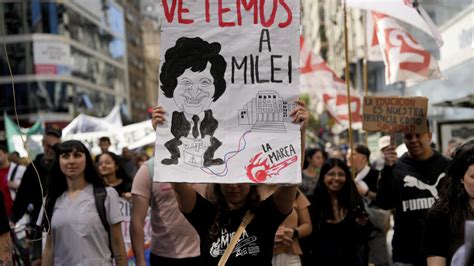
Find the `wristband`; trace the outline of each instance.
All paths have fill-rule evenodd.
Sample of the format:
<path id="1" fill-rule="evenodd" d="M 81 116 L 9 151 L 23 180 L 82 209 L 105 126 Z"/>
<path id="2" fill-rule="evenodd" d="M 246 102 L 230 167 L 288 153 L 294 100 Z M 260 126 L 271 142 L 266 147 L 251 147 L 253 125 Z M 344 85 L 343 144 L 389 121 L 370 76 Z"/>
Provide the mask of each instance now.
<path id="1" fill-rule="evenodd" d="M 295 239 L 299 238 L 299 232 L 297 228 L 293 228 L 293 239 Z"/>

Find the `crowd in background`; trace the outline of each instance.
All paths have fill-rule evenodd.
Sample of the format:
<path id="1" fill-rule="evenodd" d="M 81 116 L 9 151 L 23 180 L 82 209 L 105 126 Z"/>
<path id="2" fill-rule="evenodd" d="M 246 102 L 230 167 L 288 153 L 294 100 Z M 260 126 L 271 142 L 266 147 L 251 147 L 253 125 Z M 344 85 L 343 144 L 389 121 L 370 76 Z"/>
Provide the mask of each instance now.
<path id="1" fill-rule="evenodd" d="M 126 265 L 126 257 L 120 223 L 122 219 L 118 205 L 119 197 L 132 202 L 130 234 L 137 265 L 216 265 L 232 235 L 250 212 L 251 219 L 227 265 L 241 265 L 248 262 L 266 265 L 473 265 L 473 237 L 469 236 L 474 218 L 474 142 L 460 143 L 452 142 L 444 155 L 432 148 L 431 133 L 402 135 L 407 152 L 398 154 L 389 136 L 381 137 L 375 156 L 364 143 L 354 145 L 353 150 L 331 145 L 305 148 L 302 169 L 302 182 L 297 188 L 292 186 L 235 184 L 191 185 L 153 182 L 153 156 L 123 148 L 121 156 L 109 151 L 110 139 L 104 136 L 97 141 L 102 152 L 94 157 L 80 141 L 61 141 L 61 130 L 47 128 L 43 140 L 44 152 L 29 163 L 16 152 L 9 153 L 5 147 L 0 146 L 1 203 L 0 250 L 13 250 L 13 261 L 29 261 L 33 265 Z M 148 262 L 144 255 L 144 223 L 147 215 L 151 216 L 151 254 Z M 154 110 L 153 126 L 162 123 L 162 111 Z M 306 110 L 294 113 L 303 124 Z M 8 254 L 1 251 L 0 263 L 8 261 Z M 45 228 L 51 230 L 42 234 Z M 247 254 L 253 250 L 256 255 Z"/>

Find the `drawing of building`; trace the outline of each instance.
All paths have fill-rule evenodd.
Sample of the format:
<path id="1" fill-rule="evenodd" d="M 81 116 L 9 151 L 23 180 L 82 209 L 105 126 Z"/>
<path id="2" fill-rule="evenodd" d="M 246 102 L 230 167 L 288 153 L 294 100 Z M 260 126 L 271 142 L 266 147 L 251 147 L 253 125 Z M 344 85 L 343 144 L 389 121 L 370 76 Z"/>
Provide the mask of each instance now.
<path id="1" fill-rule="evenodd" d="M 287 132 L 283 123 L 287 122 L 291 122 L 289 115 L 291 111 L 296 105 L 283 100 L 276 91 L 267 90 L 258 92 L 255 98 L 245 104 L 242 109 L 238 109 L 238 125 L 253 125 L 252 131 L 273 132 Z"/>

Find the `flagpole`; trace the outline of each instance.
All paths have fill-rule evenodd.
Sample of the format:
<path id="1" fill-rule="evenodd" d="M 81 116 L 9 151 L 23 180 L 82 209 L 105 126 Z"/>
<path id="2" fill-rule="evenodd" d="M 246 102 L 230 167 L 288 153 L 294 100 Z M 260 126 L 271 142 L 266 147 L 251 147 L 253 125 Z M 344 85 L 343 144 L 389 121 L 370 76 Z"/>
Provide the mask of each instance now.
<path id="1" fill-rule="evenodd" d="M 364 14 L 363 18 L 364 36 L 364 49 L 363 70 L 363 81 L 364 93 L 364 97 L 368 96 L 368 49 L 367 36 L 367 21 L 368 11 L 365 11 Z M 368 148 L 368 132 L 365 132 L 365 144 Z"/>
<path id="2" fill-rule="evenodd" d="M 350 162 L 351 162 L 352 176 L 354 179 L 355 175 L 355 169 L 353 161 L 353 152 L 354 154 L 353 146 L 353 142 L 352 119 L 351 102 L 350 87 L 350 77 L 349 64 L 348 41 L 347 15 L 346 2 L 345 0 L 343 2 L 344 25 L 344 36 L 345 58 L 345 77 L 347 96 L 347 101 L 349 125 L 348 133 L 349 135 L 349 146 L 351 151 Z"/>

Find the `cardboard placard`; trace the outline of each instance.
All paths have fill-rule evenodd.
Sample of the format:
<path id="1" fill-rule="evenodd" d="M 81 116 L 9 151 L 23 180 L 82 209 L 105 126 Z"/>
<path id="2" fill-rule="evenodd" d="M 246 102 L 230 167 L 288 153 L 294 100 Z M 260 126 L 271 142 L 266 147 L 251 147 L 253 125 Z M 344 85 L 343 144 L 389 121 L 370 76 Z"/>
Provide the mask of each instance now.
<path id="1" fill-rule="evenodd" d="M 397 97 L 395 96 L 385 97 L 368 96 L 364 98 L 363 111 L 363 129 L 366 131 L 391 132 L 401 132 L 424 133 L 428 132 L 427 121 L 427 111 L 428 99 L 425 97 Z"/>

